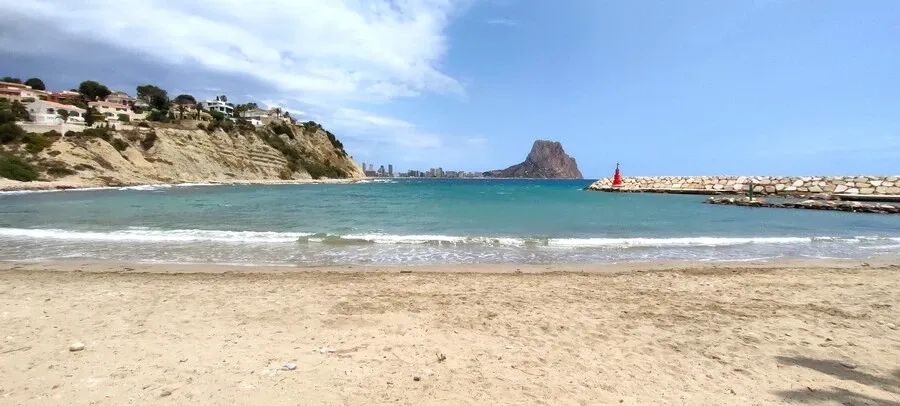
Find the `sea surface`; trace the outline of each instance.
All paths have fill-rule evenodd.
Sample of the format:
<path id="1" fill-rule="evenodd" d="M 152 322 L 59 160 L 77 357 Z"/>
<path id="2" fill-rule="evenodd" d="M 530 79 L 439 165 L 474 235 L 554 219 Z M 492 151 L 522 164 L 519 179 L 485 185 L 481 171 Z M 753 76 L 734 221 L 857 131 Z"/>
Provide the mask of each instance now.
<path id="1" fill-rule="evenodd" d="M 641 194 L 617 194 L 582 191 L 592 181 L 548 180 L 377 179 L 352 184 L 261 185 L 168 185 L 69 191 L 0 193 L 0 260 L 48 260 L 77 258 L 150 262 L 258 265 L 275 264 L 296 266 L 479 263 L 604 263 L 667 260 L 770 260 L 784 258 L 860 258 L 900 252 L 900 216 L 817 211 L 732 207 L 703 204 L 704 196 Z"/>

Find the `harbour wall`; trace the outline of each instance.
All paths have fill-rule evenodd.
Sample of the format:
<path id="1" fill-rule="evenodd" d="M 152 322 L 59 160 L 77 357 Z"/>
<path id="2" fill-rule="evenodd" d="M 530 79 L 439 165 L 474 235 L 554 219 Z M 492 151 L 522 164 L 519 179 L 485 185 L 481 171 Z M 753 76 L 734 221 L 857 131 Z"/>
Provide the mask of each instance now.
<path id="1" fill-rule="evenodd" d="M 635 192 L 685 193 L 708 194 L 747 194 L 752 183 L 754 194 L 767 195 L 800 196 L 825 195 L 900 195 L 900 175 L 895 176 L 805 176 L 801 177 L 779 176 L 672 176 L 650 177 L 623 177 L 623 186 L 613 189 L 611 178 L 600 179 L 589 186 L 585 190 Z"/>

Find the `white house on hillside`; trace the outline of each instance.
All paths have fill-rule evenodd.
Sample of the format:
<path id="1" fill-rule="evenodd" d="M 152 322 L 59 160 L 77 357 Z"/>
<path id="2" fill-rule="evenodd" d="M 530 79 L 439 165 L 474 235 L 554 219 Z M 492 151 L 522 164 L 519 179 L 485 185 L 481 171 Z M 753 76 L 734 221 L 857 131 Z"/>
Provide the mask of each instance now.
<path id="1" fill-rule="evenodd" d="M 113 91 L 110 95 L 106 97 L 105 101 L 111 103 L 123 105 L 130 105 L 134 103 L 137 99 L 128 95 L 126 92 L 118 91 Z"/>
<path id="2" fill-rule="evenodd" d="M 210 111 L 215 111 L 220 112 L 226 115 L 226 117 L 234 117 L 234 108 L 225 102 L 218 100 L 207 100 L 200 103 L 203 108 Z"/>
<path id="3" fill-rule="evenodd" d="M 84 123 L 84 115 L 86 110 L 75 106 L 62 104 L 54 102 L 41 100 L 37 100 L 26 105 L 29 113 L 36 124 L 62 124 L 64 121 L 58 111 L 65 110 L 68 114 L 68 120 L 64 120 L 69 123 Z"/>
<path id="4" fill-rule="evenodd" d="M 241 117 L 248 121 L 256 127 L 263 126 L 265 122 L 269 117 L 268 111 L 259 108 L 255 108 L 250 110 L 246 111 L 241 114 Z"/>
<path id="5" fill-rule="evenodd" d="M 147 114 L 148 113 L 137 113 L 128 106 L 126 105 L 109 102 L 103 101 L 105 102 L 90 102 L 89 106 L 95 109 L 96 111 L 105 116 L 107 121 L 114 121 L 119 120 L 119 115 L 123 114 L 127 116 L 129 121 L 144 120 Z"/>

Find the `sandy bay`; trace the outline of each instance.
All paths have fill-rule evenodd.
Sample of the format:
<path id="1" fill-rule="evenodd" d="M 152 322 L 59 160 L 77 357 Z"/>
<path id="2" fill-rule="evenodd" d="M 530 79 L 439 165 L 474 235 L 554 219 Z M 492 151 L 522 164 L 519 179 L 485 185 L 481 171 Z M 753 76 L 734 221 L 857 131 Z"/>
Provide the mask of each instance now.
<path id="1" fill-rule="evenodd" d="M 420 267 L 287 268 L 118 263 L 89 261 L 4 263 L 0 275 L 0 304 L 3 332 L 0 344 L 0 398 L 4 404 L 698 404 L 850 404 L 897 405 L 900 400 L 900 260 L 890 257 L 865 261 L 792 261 L 769 263 L 686 262 L 608 265 L 439 265 Z M 83 341 L 86 350 L 70 353 L 69 344 Z M 296 363 L 295 371 L 281 369 L 288 362 Z"/>

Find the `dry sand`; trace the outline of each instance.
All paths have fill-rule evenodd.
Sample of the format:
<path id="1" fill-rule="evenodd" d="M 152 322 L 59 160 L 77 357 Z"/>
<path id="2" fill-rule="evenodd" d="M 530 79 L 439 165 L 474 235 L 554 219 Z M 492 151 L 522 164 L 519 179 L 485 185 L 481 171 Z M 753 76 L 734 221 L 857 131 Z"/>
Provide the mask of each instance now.
<path id="1" fill-rule="evenodd" d="M 701 405 L 807 404 L 900 406 L 900 266 L 890 261 L 863 266 L 857 263 L 754 265 L 683 264 L 679 266 L 576 266 L 532 267 L 476 267 L 481 273 L 458 272 L 470 267 L 315 270 L 278 270 L 214 267 L 82 263 L 6 264 L 0 278 L 0 405 L 126 404 L 670 404 Z M 87 345 L 83 351 L 69 352 L 69 345 L 77 340 Z M 296 370 L 281 370 L 288 361 L 296 364 Z"/>

